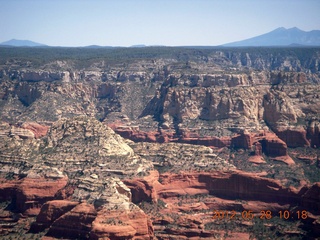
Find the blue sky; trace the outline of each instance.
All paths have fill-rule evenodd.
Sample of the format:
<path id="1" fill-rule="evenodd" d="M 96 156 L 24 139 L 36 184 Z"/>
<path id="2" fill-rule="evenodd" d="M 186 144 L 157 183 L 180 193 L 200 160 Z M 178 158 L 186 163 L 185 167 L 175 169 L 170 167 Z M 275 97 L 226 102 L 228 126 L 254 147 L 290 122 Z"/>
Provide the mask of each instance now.
<path id="1" fill-rule="evenodd" d="M 138 44 L 175 46 L 192 45 L 217 45 L 245 39 L 266 33 L 280 27 L 297 27 L 305 31 L 320 30 L 320 0 L 315 0 L 0 0 L 0 42 L 12 39 L 30 40 L 53 46 L 85 46 L 95 44 L 105 46 L 129 46 Z"/>

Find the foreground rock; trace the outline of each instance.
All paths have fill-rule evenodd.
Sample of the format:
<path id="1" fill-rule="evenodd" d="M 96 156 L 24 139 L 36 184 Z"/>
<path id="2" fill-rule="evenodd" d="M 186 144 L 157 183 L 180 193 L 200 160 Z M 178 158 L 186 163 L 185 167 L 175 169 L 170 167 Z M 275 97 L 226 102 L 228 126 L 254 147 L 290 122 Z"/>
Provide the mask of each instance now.
<path id="1" fill-rule="evenodd" d="M 1 144 L 1 175 L 0 200 L 10 202 L 10 208 L 27 216 L 37 216 L 36 222 L 32 224 L 30 231 L 34 233 L 39 233 L 46 229 L 47 236 L 57 238 L 86 238 L 97 239 L 101 237 L 118 237 L 143 238 L 148 239 L 153 236 L 153 228 L 148 216 L 140 209 L 131 202 L 131 192 L 117 176 L 134 176 L 138 174 L 145 175 L 148 169 L 153 169 L 152 164 L 134 153 L 131 147 L 127 145 L 121 137 L 95 119 L 81 117 L 76 119 L 61 120 L 53 124 L 46 136 L 39 139 L 18 137 L 12 134 L 3 134 Z M 10 132 L 10 125 L 3 125 L 3 133 Z M 114 218 L 118 217 L 121 211 L 121 221 L 113 222 Z M 105 226 L 104 220 L 107 216 L 112 220 Z M 131 231 L 123 233 L 124 229 L 131 229 Z M 133 216 L 140 217 L 132 221 Z"/>
<path id="2" fill-rule="evenodd" d="M 228 229 L 230 236 L 237 236 L 237 232 L 230 225 L 234 227 L 244 224 L 249 228 L 258 223 L 245 215 L 250 211 L 260 221 L 264 221 L 259 218 L 264 212 L 269 211 L 272 219 L 279 215 L 279 211 L 285 211 L 289 209 L 297 209 L 292 211 L 293 217 L 301 220 L 304 227 L 308 227 L 311 222 L 314 226 L 318 226 L 316 218 L 320 215 L 320 207 L 318 200 L 319 183 L 309 186 L 300 186 L 299 188 L 285 187 L 279 181 L 266 178 L 255 174 L 238 171 L 230 171 L 228 172 L 196 173 L 190 172 L 186 173 L 174 174 L 166 173 L 158 175 L 155 172 L 142 179 L 125 180 L 125 182 L 131 190 L 134 201 L 140 205 L 148 214 L 152 216 L 156 235 L 161 237 L 182 238 L 180 239 L 195 237 L 210 238 L 224 235 L 218 231 L 222 225 L 224 229 Z M 230 214 L 234 212 L 236 218 L 230 219 L 225 215 L 216 215 L 217 211 L 223 212 L 227 211 Z M 304 210 L 304 219 L 298 218 L 294 211 L 299 211 L 300 215 Z M 315 237 L 319 228 L 315 227 L 310 234 Z M 302 231 L 295 226 L 296 231 Z M 271 220 L 269 224 L 274 224 Z M 281 231 L 279 228 L 279 235 Z"/>
<path id="3" fill-rule="evenodd" d="M 171 174 L 169 173 L 158 175 L 154 173 L 144 179 L 126 180 L 124 181 L 131 189 L 135 202 L 148 201 L 155 201 L 161 199 L 173 198 L 186 195 L 208 194 L 222 198 L 252 200 L 266 202 L 272 202 L 276 203 L 302 206 L 314 214 L 320 215 L 320 206 L 316 200 L 318 196 L 319 184 L 317 183 L 311 186 L 304 186 L 297 189 L 291 187 L 287 188 L 283 186 L 280 181 L 269 179 L 255 174 L 238 171 L 232 171 L 228 172 L 198 173 Z M 309 200 L 309 207 L 304 203 Z"/>
<path id="4" fill-rule="evenodd" d="M 92 230 L 90 235 L 90 239 L 99 239 L 103 238 L 116 239 L 150 239 L 154 236 L 152 223 L 148 216 L 140 209 L 137 208 L 130 211 L 117 210 L 111 211 L 106 210 L 100 211 L 97 217 L 92 224 Z"/>
<path id="5" fill-rule="evenodd" d="M 47 235 L 55 238 L 66 237 L 74 239 L 79 238 L 96 239 L 109 237 L 110 238 L 133 238 L 148 239 L 153 236 L 153 228 L 148 216 L 140 209 L 131 202 L 131 194 L 129 189 L 118 179 L 113 178 L 103 181 L 85 179 L 82 180 L 71 196 L 69 196 L 70 200 L 60 200 L 50 201 L 43 205 L 41 211 L 31 229 L 31 231 L 36 232 L 42 231 L 45 228 L 49 228 Z"/>

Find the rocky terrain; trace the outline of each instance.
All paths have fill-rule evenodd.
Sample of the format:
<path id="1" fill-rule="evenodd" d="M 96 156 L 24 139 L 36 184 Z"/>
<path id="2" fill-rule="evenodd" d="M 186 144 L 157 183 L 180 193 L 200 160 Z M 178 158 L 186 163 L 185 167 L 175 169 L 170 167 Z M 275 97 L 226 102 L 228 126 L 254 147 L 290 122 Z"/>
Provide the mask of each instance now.
<path id="1" fill-rule="evenodd" d="M 0 206 L 0 236 L 4 239 L 233 239 L 314 239 L 320 236 L 320 50 L 316 48 L 183 49 L 183 48 L 150 48 L 137 49 L 63 49 L 39 48 L 30 53 L 29 49 L 0 48 Z M 284 211 L 290 211 L 290 217 L 284 218 Z"/>

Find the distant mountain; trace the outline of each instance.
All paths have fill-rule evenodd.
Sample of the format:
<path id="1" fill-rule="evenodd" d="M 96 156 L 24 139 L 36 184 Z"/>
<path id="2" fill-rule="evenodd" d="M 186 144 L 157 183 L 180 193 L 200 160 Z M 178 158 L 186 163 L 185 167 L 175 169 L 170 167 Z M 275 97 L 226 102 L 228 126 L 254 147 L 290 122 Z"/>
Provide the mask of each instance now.
<path id="1" fill-rule="evenodd" d="M 115 48 L 112 46 L 104 46 L 94 45 L 91 45 L 83 47 L 84 48 L 98 49 L 99 48 Z"/>
<path id="2" fill-rule="evenodd" d="M 25 46 L 28 47 L 34 47 L 47 46 L 47 45 L 31 41 L 27 40 L 23 40 L 11 39 L 11 40 L 0 43 L 0 45 L 12 46 L 19 47 Z"/>
<path id="3" fill-rule="evenodd" d="M 282 27 L 274 30 L 268 33 L 258 36 L 241 41 L 234 42 L 222 45 L 222 46 L 231 47 L 254 46 L 320 46 L 320 30 L 315 30 L 307 32 L 299 29 L 295 27 L 288 29 Z"/>

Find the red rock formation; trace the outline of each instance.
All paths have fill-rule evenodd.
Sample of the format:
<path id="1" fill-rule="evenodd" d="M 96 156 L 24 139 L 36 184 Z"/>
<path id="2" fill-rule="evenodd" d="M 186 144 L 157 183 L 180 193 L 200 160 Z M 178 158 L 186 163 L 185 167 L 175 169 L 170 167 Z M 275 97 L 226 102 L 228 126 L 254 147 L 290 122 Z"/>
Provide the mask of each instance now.
<path id="1" fill-rule="evenodd" d="M 320 147 L 320 123 L 317 121 L 311 121 L 307 129 L 307 135 L 310 140 L 310 143 L 311 147 Z"/>
<path id="2" fill-rule="evenodd" d="M 39 212 L 42 205 L 49 200 L 53 200 L 56 193 L 61 189 L 67 184 L 68 178 L 55 179 L 45 178 L 32 178 L 26 177 L 28 178 L 23 179 L 21 183 L 17 187 L 16 195 L 14 196 L 16 201 L 16 207 L 19 212 L 23 212 L 30 215 L 37 215 Z"/>
<path id="3" fill-rule="evenodd" d="M 258 156 L 262 156 L 262 146 L 260 142 L 256 142 L 258 143 L 255 143 L 255 155 Z"/>
<path id="4" fill-rule="evenodd" d="M 308 147 L 310 146 L 310 142 L 308 141 L 306 136 L 307 134 L 306 130 L 301 127 L 299 128 L 286 128 L 280 127 L 276 129 L 275 128 L 275 133 L 276 133 L 278 137 L 286 143 L 288 147 Z"/>
<path id="5" fill-rule="evenodd" d="M 260 155 L 263 153 L 270 157 L 274 160 L 281 161 L 289 165 L 291 165 L 296 164 L 288 154 L 287 151 L 287 146 L 285 142 L 280 139 L 279 138 L 276 134 L 269 132 L 261 131 L 263 132 L 257 133 L 252 133 L 252 138 L 251 138 L 253 143 L 259 150 L 258 149 Z M 256 163 L 262 163 L 256 156 L 260 156 L 256 154 L 258 153 L 256 153 L 254 157 L 250 159 L 254 161 L 259 161 Z"/>
<path id="6" fill-rule="evenodd" d="M 111 210 L 103 209 L 98 214 L 96 218 L 92 224 L 92 229 L 90 233 L 90 239 L 146 239 L 144 240 L 150 239 L 154 236 L 152 223 L 147 215 L 143 211 L 139 209 L 128 211 Z"/>
<path id="7" fill-rule="evenodd" d="M 262 177 L 257 174 L 237 171 L 223 172 L 199 173 L 199 172 L 175 174 L 166 173 L 160 175 L 158 182 L 155 177 L 152 182 L 146 178 L 126 182 L 132 191 L 134 196 L 134 190 L 139 197 L 139 201 L 148 201 L 151 199 L 150 192 L 151 187 L 158 199 L 162 200 L 163 207 L 151 212 L 154 226 L 158 237 L 168 237 L 180 239 L 189 239 L 193 237 L 197 238 L 201 237 L 208 238 L 216 236 L 224 233 L 218 233 L 214 228 L 203 228 L 212 224 L 212 213 L 208 213 L 210 209 L 217 210 L 227 210 L 240 212 L 245 210 L 249 210 L 256 214 L 260 214 L 263 211 L 269 210 L 274 214 L 280 211 L 287 210 L 294 206 L 307 211 L 310 216 L 307 221 L 314 226 L 316 218 L 312 218 L 312 214 L 320 214 L 320 208 L 319 202 L 320 194 L 320 184 L 318 183 L 310 187 L 306 185 L 299 189 L 284 187 L 280 181 Z M 240 202 L 238 199 L 246 200 Z M 230 234 L 237 236 L 233 232 Z"/>
<path id="8" fill-rule="evenodd" d="M 260 142 L 256 142 L 254 145 L 254 155 L 249 157 L 248 161 L 253 163 L 258 164 L 265 163 L 265 161 L 262 155 L 262 146 Z"/>
<path id="9" fill-rule="evenodd" d="M 306 209 L 312 209 L 312 212 L 319 215 L 320 213 L 320 182 L 316 182 L 318 183 L 315 183 L 310 187 L 308 189 L 305 193 L 302 194 L 302 204 L 300 205 Z"/>
<path id="10" fill-rule="evenodd" d="M 156 190 L 159 197 L 166 198 L 174 197 L 187 194 L 193 195 L 202 193 L 203 194 L 209 193 L 216 196 L 225 197 L 232 199 L 249 199 L 259 200 L 267 202 L 295 202 L 297 195 L 295 191 L 283 187 L 279 181 L 260 177 L 252 174 L 238 171 L 228 173 L 222 172 L 209 173 L 179 174 L 162 174 L 160 177 L 162 184 L 156 186 Z"/>
<path id="11" fill-rule="evenodd" d="M 287 156 L 287 146 L 285 142 L 278 138 L 275 134 L 271 133 L 265 133 L 264 137 L 260 140 L 262 147 L 263 152 L 267 155 L 272 157 L 283 156 Z"/>
<path id="12" fill-rule="evenodd" d="M 300 189 L 288 188 L 283 186 L 279 180 L 265 178 L 253 173 L 249 173 L 238 171 L 224 172 L 200 173 L 191 173 L 171 174 L 169 173 L 161 174 L 159 180 L 161 184 L 152 176 L 153 182 L 149 181 L 148 184 L 149 188 L 153 188 L 154 194 L 160 199 L 169 199 L 185 195 L 208 194 L 218 197 L 230 199 L 241 199 L 266 202 L 267 203 L 287 204 L 300 205 L 315 213 L 320 213 L 320 207 L 319 203 L 320 193 L 320 183 L 317 183 L 310 187 L 306 186 Z M 139 201 L 150 201 L 150 190 L 145 187 L 142 189 L 142 183 L 146 183 L 146 178 L 142 180 L 126 181 L 129 188 L 139 196 Z M 142 193 L 143 189 L 146 189 L 146 193 Z M 302 196 L 303 202 L 300 201 Z M 136 189 L 140 189 L 139 193 Z"/>
<path id="13" fill-rule="evenodd" d="M 26 122 L 21 125 L 21 128 L 31 130 L 34 134 L 35 138 L 40 138 L 45 136 L 46 135 L 49 128 L 48 126 L 44 126 L 39 124 L 35 122 Z"/>
<path id="14" fill-rule="evenodd" d="M 142 179 L 137 178 L 135 179 L 127 179 L 122 181 L 130 188 L 132 195 L 132 202 L 135 203 L 139 203 L 143 201 L 147 201 L 149 202 L 153 201 L 157 201 L 157 197 L 156 192 L 154 186 L 157 182 L 159 178 L 159 173 L 156 171 L 151 171 L 149 176 L 145 177 Z"/>
<path id="15" fill-rule="evenodd" d="M 160 177 L 161 184 L 155 186 L 156 188 L 157 194 L 159 198 L 169 198 L 181 196 L 188 194 L 190 195 L 201 194 L 206 194 L 210 193 L 206 186 L 206 183 L 202 182 L 199 181 L 199 175 L 194 173 L 187 173 L 183 174 L 162 174 Z"/>
<path id="16" fill-rule="evenodd" d="M 9 201 L 12 199 L 15 194 L 16 190 L 16 187 L 19 181 L 17 180 L 8 180 L 3 178 L 1 179 L 0 180 L 0 202 Z"/>
<path id="17" fill-rule="evenodd" d="M 71 185 L 66 185 L 66 186 L 58 191 L 55 195 L 55 199 L 59 200 L 63 200 L 66 199 L 70 200 L 70 199 L 72 196 L 76 187 L 77 186 Z"/>
<path id="18" fill-rule="evenodd" d="M 124 137 L 136 142 L 156 142 L 160 143 L 167 142 L 173 142 L 207 146 L 213 148 L 233 147 L 238 148 L 251 149 L 254 144 L 262 151 L 259 155 L 255 154 L 257 156 L 261 156 L 262 152 L 268 156 L 275 158 L 275 160 L 282 161 L 288 164 L 294 164 L 294 161 L 287 155 L 287 144 L 275 134 L 270 132 L 250 133 L 245 131 L 232 137 L 220 137 L 220 138 L 212 136 L 205 137 L 201 137 L 196 133 L 192 133 L 186 130 L 184 130 L 179 138 L 175 138 L 173 132 L 164 131 L 152 132 L 146 132 L 130 127 L 123 126 L 117 123 L 109 125 L 114 131 Z M 287 135 L 283 135 L 288 137 L 287 141 L 293 146 L 294 140 L 289 139 L 290 134 L 293 134 L 294 138 L 303 137 L 297 142 L 296 146 L 307 144 L 306 133 L 305 131 L 292 131 L 287 129 L 282 132 Z M 259 157 L 255 159 L 251 158 L 252 162 L 261 163 L 265 161 Z"/>
<path id="19" fill-rule="evenodd" d="M 35 223 L 32 224 L 30 232 L 38 232 L 49 227 L 46 237 L 80 239 L 134 239 L 149 239 L 154 235 L 152 223 L 147 215 L 143 211 L 136 207 L 126 210 L 111 210 L 104 208 L 97 212 L 93 205 L 86 203 L 82 203 L 65 200 L 52 200 L 43 205 Z"/>
<path id="20" fill-rule="evenodd" d="M 57 218 L 52 224 L 48 231 L 47 236 L 58 238 L 76 238 L 87 239 L 89 238 L 89 234 L 91 230 L 93 220 L 97 217 L 97 213 L 93 205 L 86 203 L 82 203 L 77 205 L 69 211 Z"/>
<path id="21" fill-rule="evenodd" d="M 175 138 L 174 133 L 167 131 L 160 130 L 162 131 L 154 131 L 146 132 L 131 128 L 132 127 L 127 127 L 116 124 L 109 124 L 108 126 L 114 130 L 118 134 L 123 137 L 131 140 L 135 142 L 155 142 L 159 143 L 170 142 L 186 143 L 189 144 L 202 145 L 210 147 L 218 148 L 229 147 L 231 141 L 230 137 L 220 137 L 222 138 L 214 137 L 200 137 L 196 134 L 190 135 L 190 133 L 186 132 L 179 138 Z"/>
<path id="22" fill-rule="evenodd" d="M 78 202 L 74 202 L 65 200 L 52 200 L 54 201 L 49 201 L 44 204 L 41 209 L 36 219 L 36 222 L 33 223 L 30 230 L 32 232 L 39 232 L 45 229 L 46 228 L 50 227 L 53 222 L 60 217 L 71 210 L 72 209 L 79 204 Z"/>
<path id="23" fill-rule="evenodd" d="M 207 188 L 211 194 L 222 197 L 226 197 L 232 199 L 242 199 L 255 200 L 267 202 L 288 203 L 296 203 L 298 198 L 297 193 L 291 189 L 286 188 L 281 185 L 280 181 L 264 178 L 258 176 L 254 176 L 252 173 L 248 173 L 236 171 L 236 172 L 227 173 L 207 174 L 203 174 L 199 175 L 199 182 L 205 182 Z"/>
<path id="24" fill-rule="evenodd" d="M 253 140 L 252 135 L 246 132 L 244 132 L 242 133 L 232 137 L 231 142 L 231 146 L 235 148 L 239 148 L 250 149 L 253 143 Z"/>
<path id="25" fill-rule="evenodd" d="M 44 178 L 32 178 L 26 177 L 25 179 L 19 180 L 8 181 L 0 185 L 0 196 L 5 198 L 0 200 L 11 200 L 14 208 L 19 212 L 29 215 L 37 215 L 39 212 L 42 205 L 46 202 L 54 199 L 55 194 L 67 184 L 67 178 L 56 179 Z"/>

